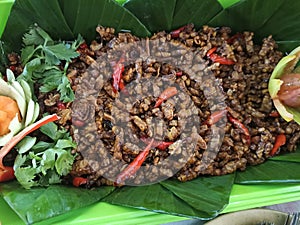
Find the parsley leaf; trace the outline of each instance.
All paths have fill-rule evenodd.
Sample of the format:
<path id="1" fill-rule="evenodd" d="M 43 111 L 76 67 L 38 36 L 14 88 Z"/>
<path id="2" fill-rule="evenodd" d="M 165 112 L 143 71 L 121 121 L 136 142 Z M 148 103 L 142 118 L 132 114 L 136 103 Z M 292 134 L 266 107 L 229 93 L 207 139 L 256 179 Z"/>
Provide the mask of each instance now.
<path id="1" fill-rule="evenodd" d="M 24 34 L 23 38 L 23 42 L 26 46 L 35 45 L 43 45 L 46 41 L 46 43 L 50 41 L 53 42 L 53 41 L 49 35 L 42 31 L 43 30 L 36 25 L 34 25 L 29 31 L 29 32 Z"/>
<path id="2" fill-rule="evenodd" d="M 46 46 L 44 47 L 44 51 L 49 53 L 51 55 L 55 56 L 56 60 L 57 59 L 59 63 L 61 61 L 59 60 L 71 61 L 71 59 L 77 57 L 79 54 L 73 49 L 69 47 L 71 46 L 61 43 L 58 44 L 50 46 Z M 56 65 L 58 64 L 52 63 Z"/>
<path id="3" fill-rule="evenodd" d="M 78 57 L 79 54 L 76 50 L 83 41 L 83 38 L 79 35 L 76 41 L 70 43 L 53 41 L 51 37 L 42 29 L 35 24 L 24 36 L 23 39 L 24 47 L 21 51 L 21 59 L 24 66 L 24 72 L 17 78 L 26 80 L 30 85 L 32 89 L 35 82 L 41 83 L 40 91 L 45 93 L 56 90 L 60 93 L 60 100 L 64 102 L 70 102 L 74 100 L 74 94 L 69 81 L 66 75 L 68 64 L 72 59 Z M 62 71 L 59 66 L 64 66 Z"/>
<path id="4" fill-rule="evenodd" d="M 70 102 L 74 100 L 75 96 L 70 84 L 68 78 L 64 76 L 65 77 L 62 77 L 61 83 L 57 88 L 58 92 L 59 91 L 61 95 L 60 97 L 65 101 L 63 102 Z"/>
<path id="5" fill-rule="evenodd" d="M 53 122 L 45 125 L 40 128 L 40 131 L 51 139 L 51 142 L 40 141 L 33 145 L 31 143 L 36 141 L 36 138 L 27 137 L 27 140 L 23 142 L 24 146 L 22 144 L 17 146 L 19 153 L 16 158 L 14 166 L 15 175 L 20 184 L 25 188 L 28 189 L 34 186 L 47 186 L 51 184 L 60 183 L 61 181 L 61 176 L 67 175 L 70 171 L 74 162 L 75 156 L 71 154 L 72 149 L 76 148 L 76 144 L 66 129 L 59 129 L 57 125 Z M 29 151 L 28 146 L 29 146 L 33 146 Z"/>

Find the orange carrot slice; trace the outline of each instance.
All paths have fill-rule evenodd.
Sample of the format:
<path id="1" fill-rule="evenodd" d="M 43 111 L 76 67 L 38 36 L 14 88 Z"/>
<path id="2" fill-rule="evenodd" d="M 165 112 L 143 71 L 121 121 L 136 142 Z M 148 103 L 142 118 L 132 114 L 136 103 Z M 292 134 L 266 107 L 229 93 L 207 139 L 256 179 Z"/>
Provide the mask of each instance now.
<path id="1" fill-rule="evenodd" d="M 5 96 L 0 96 L 0 136 L 2 136 L 8 133 L 9 133 L 9 127 L 10 123 L 14 118 L 16 115 L 18 113 L 19 121 L 21 121 L 20 112 L 16 101 L 9 97 Z"/>
<path id="2" fill-rule="evenodd" d="M 0 171 L 1 169 L 4 170 L 5 168 L 5 166 L 3 164 L 3 158 L 9 153 L 12 148 L 26 136 L 30 133 L 36 130 L 42 126 L 50 122 L 52 122 L 57 120 L 60 118 L 55 114 L 53 114 L 45 117 L 38 121 L 25 128 L 15 136 L 5 145 L 4 145 L 0 151 Z"/>

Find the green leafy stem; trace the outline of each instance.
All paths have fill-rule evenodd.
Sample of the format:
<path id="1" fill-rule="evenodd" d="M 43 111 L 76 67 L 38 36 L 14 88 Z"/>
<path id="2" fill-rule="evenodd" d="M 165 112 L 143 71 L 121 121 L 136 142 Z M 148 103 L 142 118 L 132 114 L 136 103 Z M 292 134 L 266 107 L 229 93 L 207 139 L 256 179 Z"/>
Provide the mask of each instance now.
<path id="1" fill-rule="evenodd" d="M 16 158 L 14 165 L 15 175 L 20 184 L 25 188 L 28 189 L 34 186 L 47 186 L 51 184 L 61 183 L 61 176 L 67 175 L 71 169 L 76 155 L 71 154 L 72 149 L 76 148 L 76 144 L 72 139 L 68 132 L 64 128 L 59 129 L 57 125 L 53 122 L 45 125 L 40 128 L 40 131 L 47 136 L 50 140 L 49 142 L 43 141 L 36 142 L 37 138 L 28 136 L 18 143 L 17 148 L 19 153 Z"/>
<path id="2" fill-rule="evenodd" d="M 22 63 L 25 67 L 23 73 L 17 78 L 26 80 L 30 84 L 32 89 L 35 82 L 37 82 L 41 85 L 39 90 L 43 93 L 47 93 L 56 89 L 60 94 L 60 100 L 63 102 L 70 102 L 74 100 L 74 94 L 67 76 L 67 69 L 71 60 L 79 56 L 79 53 L 75 51 L 83 41 L 82 37 L 79 35 L 76 41 L 72 42 L 72 44 L 63 42 L 56 43 L 52 39 L 45 31 L 36 25 L 35 24 L 23 38 L 24 47 L 21 53 L 21 59 Z M 59 65 L 64 65 L 64 70 L 59 69 Z"/>

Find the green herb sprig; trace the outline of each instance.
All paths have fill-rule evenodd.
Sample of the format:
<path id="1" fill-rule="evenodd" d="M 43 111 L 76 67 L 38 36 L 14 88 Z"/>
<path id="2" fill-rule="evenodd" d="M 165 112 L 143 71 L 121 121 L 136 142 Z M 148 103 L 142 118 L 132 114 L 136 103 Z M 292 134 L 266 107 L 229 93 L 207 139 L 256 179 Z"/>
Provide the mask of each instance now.
<path id="1" fill-rule="evenodd" d="M 26 80 L 30 84 L 32 89 L 35 82 L 41 83 L 40 90 L 41 92 L 45 93 L 56 90 L 60 93 L 60 100 L 63 102 L 70 102 L 74 100 L 74 94 L 67 76 L 67 71 L 69 64 L 73 58 L 79 57 L 79 53 L 75 51 L 83 41 L 83 38 L 79 35 L 76 41 L 72 42 L 56 42 L 42 29 L 38 25 L 34 25 L 23 37 L 23 42 L 24 46 L 21 52 L 21 60 L 24 67 L 24 72 L 17 78 Z M 63 65 L 63 69 L 59 68 Z"/>
<path id="2" fill-rule="evenodd" d="M 72 149 L 76 148 L 76 143 L 72 139 L 68 132 L 64 129 L 59 129 L 57 125 L 53 122 L 45 125 L 40 128 L 40 131 L 52 140 L 48 142 L 44 141 L 40 141 L 36 143 L 36 137 L 30 137 L 28 136 L 18 143 L 17 148 L 19 153 L 16 158 L 14 165 L 15 175 L 20 184 L 25 188 L 28 189 L 34 186 L 47 186 L 51 184 L 60 183 L 61 181 L 61 176 L 67 175 L 71 169 L 75 158 L 75 156 L 71 154 Z"/>

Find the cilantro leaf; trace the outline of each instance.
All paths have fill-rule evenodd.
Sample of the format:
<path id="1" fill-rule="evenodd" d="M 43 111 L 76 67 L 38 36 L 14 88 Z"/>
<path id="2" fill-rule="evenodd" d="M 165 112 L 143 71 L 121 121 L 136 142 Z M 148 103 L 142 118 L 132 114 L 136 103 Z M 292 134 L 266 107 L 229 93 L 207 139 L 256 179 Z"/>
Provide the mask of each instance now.
<path id="1" fill-rule="evenodd" d="M 45 45 L 44 50 L 50 53 L 57 58 L 58 62 L 60 60 L 71 61 L 71 59 L 79 56 L 79 53 L 78 53 L 71 48 L 66 44 L 61 43 L 54 45 L 50 46 L 46 46 Z"/>
<path id="2" fill-rule="evenodd" d="M 57 184 L 61 182 L 61 178 L 57 173 L 55 170 L 48 170 L 48 171 L 46 175 L 41 177 L 39 183 L 42 186 L 47 186 L 53 184 Z"/>
<path id="3" fill-rule="evenodd" d="M 56 153 L 54 149 L 50 148 L 43 152 L 42 156 L 41 165 L 41 172 L 45 175 L 47 174 L 47 170 L 50 169 L 52 170 L 54 168 L 55 164 L 56 157 Z"/>
<path id="4" fill-rule="evenodd" d="M 34 54 L 37 49 L 32 45 L 28 45 L 30 46 L 25 46 L 21 51 L 21 59 L 22 57 L 23 64 L 25 64 L 32 58 Z M 39 60 L 38 57 L 37 59 Z"/>
<path id="5" fill-rule="evenodd" d="M 52 141 L 48 142 L 40 141 L 31 147 L 31 151 L 28 152 L 28 145 L 28 141 L 23 143 L 23 144 L 27 145 L 22 148 L 25 149 L 24 154 L 19 154 L 16 158 L 14 166 L 15 174 L 17 179 L 24 188 L 28 189 L 34 186 L 48 186 L 49 184 L 60 183 L 61 181 L 61 176 L 67 175 L 70 171 L 75 160 L 75 156 L 71 152 L 75 147 L 76 149 L 76 144 L 73 140 L 69 133 L 64 128 L 58 129 L 58 126 L 53 122 L 45 125 L 40 128 L 40 131 L 51 139 Z M 20 145 L 20 150 L 22 147 Z M 33 143 L 29 143 L 31 145 Z"/>
<path id="6" fill-rule="evenodd" d="M 40 131 L 44 134 L 51 138 L 53 140 L 58 140 L 56 139 L 57 135 L 58 127 L 55 123 L 51 122 L 52 123 L 49 123 L 40 127 Z"/>
<path id="7" fill-rule="evenodd" d="M 45 41 L 43 37 L 38 33 L 36 28 L 31 28 L 28 33 L 25 33 L 23 37 L 23 42 L 26 46 L 35 45 L 40 45 L 44 44 Z"/>
<path id="8" fill-rule="evenodd" d="M 76 41 L 70 43 L 60 42 L 54 42 L 50 36 L 42 29 L 35 24 L 23 38 L 24 47 L 21 51 L 21 59 L 25 68 L 19 79 L 25 79 L 30 85 L 32 89 L 35 82 L 42 84 L 39 91 L 46 93 L 56 89 L 61 94 L 60 100 L 64 102 L 70 102 L 74 100 L 74 93 L 68 80 L 66 74 L 68 63 L 74 58 L 79 56 L 79 54 L 76 50 L 83 41 L 83 38 L 79 35 Z M 61 64 L 64 68 L 63 70 L 59 69 Z"/>
<path id="9" fill-rule="evenodd" d="M 73 139 L 59 139 L 56 143 L 55 147 L 61 149 L 71 148 L 75 148 L 76 146 L 72 140 Z"/>
<path id="10" fill-rule="evenodd" d="M 37 185 L 37 182 L 34 180 L 36 176 L 36 174 L 38 174 L 37 168 L 36 168 L 26 165 L 27 157 L 28 156 L 22 155 L 17 155 L 16 159 L 15 160 L 14 167 L 15 175 L 18 181 L 24 188 L 28 189 L 32 187 Z"/>
<path id="11" fill-rule="evenodd" d="M 72 168 L 72 167 L 74 160 L 74 155 L 73 155 L 69 152 L 65 150 L 60 150 L 59 153 L 57 151 L 58 158 L 56 159 L 55 166 L 56 170 L 59 175 L 67 175 Z"/>
<path id="12" fill-rule="evenodd" d="M 30 149 L 37 153 L 44 151 L 49 148 L 50 148 L 54 147 L 55 143 L 49 143 L 44 141 L 40 141 L 38 142 Z"/>
<path id="13" fill-rule="evenodd" d="M 58 87 L 57 89 L 60 93 L 61 94 L 60 99 L 64 102 L 71 102 L 75 99 L 75 95 L 72 89 L 69 81 L 67 77 L 65 76 L 63 77 L 62 78 L 61 83 Z"/>
<path id="14" fill-rule="evenodd" d="M 36 175 L 38 172 L 37 173 L 37 168 L 33 168 L 28 166 L 29 167 L 20 167 L 16 168 L 15 173 L 15 175 L 19 183 L 26 189 L 28 189 L 34 186 L 37 186 L 38 184 L 35 180 Z"/>
<path id="15" fill-rule="evenodd" d="M 40 81 L 38 82 L 42 84 L 41 88 L 40 86 L 40 90 L 42 93 L 46 93 L 51 91 L 57 89 L 59 85 L 60 85 L 62 81 L 61 81 L 64 76 L 63 72 L 59 70 L 55 69 L 51 69 L 45 72 L 44 72 L 43 76 L 44 77 L 39 80 Z"/>
<path id="16" fill-rule="evenodd" d="M 26 32 L 23 37 L 23 43 L 26 45 L 38 45 L 49 44 L 53 44 L 54 42 L 50 36 L 41 28 L 36 24 L 30 28 L 27 34 Z"/>

